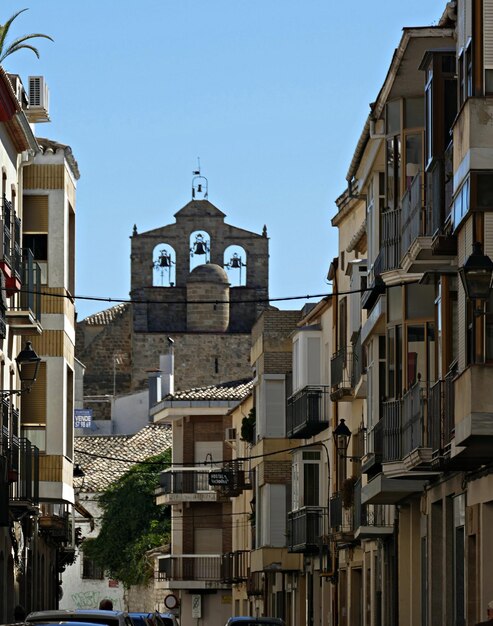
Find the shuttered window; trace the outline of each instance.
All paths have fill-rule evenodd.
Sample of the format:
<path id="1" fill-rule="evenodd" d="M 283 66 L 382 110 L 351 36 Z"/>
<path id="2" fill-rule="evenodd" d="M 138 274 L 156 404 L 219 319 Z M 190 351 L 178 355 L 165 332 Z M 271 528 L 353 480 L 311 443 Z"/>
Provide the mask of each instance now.
<path id="1" fill-rule="evenodd" d="M 48 233 L 48 196 L 46 195 L 39 196 L 24 196 L 23 203 L 23 231 L 26 233 Z"/>
<path id="2" fill-rule="evenodd" d="M 46 362 L 41 361 L 36 381 L 29 393 L 24 393 L 21 397 L 21 422 L 23 426 L 36 425 L 46 425 L 47 408 L 46 379 Z"/>

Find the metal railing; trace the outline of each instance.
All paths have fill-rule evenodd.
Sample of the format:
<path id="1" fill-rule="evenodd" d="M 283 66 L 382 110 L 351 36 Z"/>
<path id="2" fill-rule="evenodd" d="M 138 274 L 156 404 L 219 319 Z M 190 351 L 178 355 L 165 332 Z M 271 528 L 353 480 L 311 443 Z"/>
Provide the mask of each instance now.
<path id="1" fill-rule="evenodd" d="M 331 357 L 331 384 L 332 388 L 336 387 L 351 388 L 351 382 L 352 362 L 353 356 L 351 347 L 342 347 Z"/>
<path id="2" fill-rule="evenodd" d="M 251 554 L 249 550 L 241 550 L 224 554 L 221 556 L 221 581 L 227 584 L 233 584 L 245 581 L 247 580 L 250 569 L 250 556 Z"/>
<path id="3" fill-rule="evenodd" d="M 218 468 L 212 468 L 205 470 L 201 468 L 187 468 L 175 469 L 171 468 L 162 471 L 159 478 L 161 493 L 168 494 L 195 494 L 201 492 L 210 492 L 215 490 L 209 484 L 209 479 L 210 469 L 220 469 Z"/>
<path id="4" fill-rule="evenodd" d="M 419 172 L 413 179 L 409 188 L 404 195 L 402 201 L 401 217 L 402 229 L 402 256 L 408 251 L 414 241 L 421 236 L 432 235 L 431 225 L 431 221 L 428 216 L 426 208 L 423 203 L 423 182 L 421 174 Z"/>
<path id="5" fill-rule="evenodd" d="M 393 461 L 402 459 L 402 431 L 401 424 L 402 405 L 400 400 L 395 400 L 382 403 L 383 415 L 383 446 L 382 461 L 385 462 Z"/>
<path id="6" fill-rule="evenodd" d="M 351 380 L 351 387 L 354 389 L 360 380 L 362 376 L 365 371 L 365 365 L 364 358 L 365 352 L 363 351 L 361 339 L 361 329 L 359 329 L 355 338 L 352 344 L 352 357 Z"/>
<path id="7" fill-rule="evenodd" d="M 32 445 L 29 439 L 12 436 L 9 443 L 9 468 L 11 471 L 10 490 L 9 497 L 12 502 L 26 501 L 36 505 L 39 501 L 39 451 L 37 447 Z"/>
<path id="8" fill-rule="evenodd" d="M 429 444 L 435 454 L 441 454 L 450 444 L 454 435 L 455 424 L 454 401 L 455 401 L 453 380 L 455 375 L 455 371 L 449 371 L 447 375 L 432 386 L 429 393 L 428 408 L 428 416 Z"/>
<path id="9" fill-rule="evenodd" d="M 322 535 L 324 531 L 324 516 L 327 510 L 322 507 L 307 506 L 297 510 L 288 512 L 288 551 L 293 552 L 315 552 L 320 548 Z"/>
<path id="10" fill-rule="evenodd" d="M 13 229 L 14 235 L 12 249 L 12 253 L 13 269 L 15 274 L 18 279 L 21 279 L 22 262 L 21 243 L 21 221 L 18 217 L 14 211 L 13 216 Z"/>
<path id="11" fill-rule="evenodd" d="M 34 261 L 34 257 L 32 251 L 28 249 L 22 249 L 22 269 L 21 273 L 22 287 L 20 298 L 20 310 L 30 310 L 33 314 L 38 323 L 41 318 L 41 269 L 37 262 Z"/>
<path id="12" fill-rule="evenodd" d="M 382 234 L 381 232 L 382 258 L 382 266 L 381 271 L 383 272 L 399 268 L 401 259 L 401 208 L 391 210 L 387 210 L 382 213 L 381 218 Z"/>
<path id="13" fill-rule="evenodd" d="M 330 389 L 326 386 L 321 385 L 319 386 L 307 386 L 302 389 L 287 399 L 287 413 L 286 417 L 287 433 L 287 438 L 305 437 L 309 437 L 319 433 L 328 427 L 329 423 L 329 398 L 328 393 Z"/>
<path id="14" fill-rule="evenodd" d="M 383 451 L 383 420 L 380 420 L 368 431 L 366 439 L 366 454 L 373 454 L 377 457 L 381 458 Z"/>
<path id="15" fill-rule="evenodd" d="M 221 582 L 221 561 L 222 555 L 168 555 L 159 558 L 159 565 L 158 580 L 173 580 L 184 581 L 188 580 Z"/>
<path id="16" fill-rule="evenodd" d="M 2 230 L 3 252 L 3 259 L 1 259 L 5 261 L 10 265 L 11 263 L 11 246 L 12 236 L 11 225 L 12 207 L 12 203 L 8 201 L 5 195 L 3 196 L 2 217 Z"/>
<path id="17" fill-rule="evenodd" d="M 405 456 L 409 454 L 414 450 L 418 448 L 426 447 L 427 443 L 426 438 L 426 400 L 420 383 L 418 380 L 404 395 L 402 401 L 402 455 Z"/>

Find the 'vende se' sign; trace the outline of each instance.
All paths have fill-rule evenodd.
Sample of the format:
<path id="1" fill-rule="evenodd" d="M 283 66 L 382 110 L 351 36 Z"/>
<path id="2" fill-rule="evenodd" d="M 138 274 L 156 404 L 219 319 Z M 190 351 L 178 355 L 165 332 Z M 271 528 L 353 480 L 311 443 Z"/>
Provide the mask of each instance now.
<path id="1" fill-rule="evenodd" d="M 231 479 L 231 473 L 224 471 L 213 471 L 209 473 L 209 486 L 229 486 Z"/>

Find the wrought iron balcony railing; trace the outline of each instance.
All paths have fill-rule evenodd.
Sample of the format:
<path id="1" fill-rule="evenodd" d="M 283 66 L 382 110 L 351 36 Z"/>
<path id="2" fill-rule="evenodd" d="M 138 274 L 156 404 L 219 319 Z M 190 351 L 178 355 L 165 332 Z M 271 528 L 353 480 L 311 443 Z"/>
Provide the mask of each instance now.
<path id="1" fill-rule="evenodd" d="M 34 257 L 32 251 L 28 249 L 22 249 L 22 268 L 21 273 L 22 287 L 20 301 L 20 310 L 30 310 L 37 321 L 39 322 L 41 318 L 41 269 L 37 262 L 34 261 Z"/>
<path id="2" fill-rule="evenodd" d="M 324 533 L 324 518 L 327 510 L 322 507 L 313 507 L 309 506 L 288 513 L 288 551 L 295 553 L 314 553 L 319 551 L 321 544 L 321 538 Z"/>
<path id="3" fill-rule="evenodd" d="M 9 477 L 10 487 L 9 498 L 12 503 L 22 503 L 27 502 L 35 506 L 39 501 L 39 449 L 30 443 L 29 439 L 12 436 L 9 441 Z"/>
<path id="4" fill-rule="evenodd" d="M 321 385 L 319 386 L 308 386 L 294 394 L 287 400 L 287 437 L 292 439 L 309 438 L 325 430 L 329 425 L 329 388 Z"/>
<path id="5" fill-rule="evenodd" d="M 161 472 L 159 481 L 160 485 L 159 493 L 164 494 L 194 494 L 206 492 L 214 492 L 214 488 L 209 485 L 209 475 L 211 469 L 219 470 L 221 468 L 215 468 L 205 469 L 192 467 L 188 468 L 184 467 L 179 469 L 170 468 Z"/>
<path id="6" fill-rule="evenodd" d="M 423 236 L 431 236 L 432 232 L 431 220 L 423 203 L 423 177 L 419 172 L 413 179 L 410 187 L 403 196 L 401 213 L 402 235 L 402 255 L 406 254 L 409 249 L 415 240 Z"/>
<path id="7" fill-rule="evenodd" d="M 18 217 L 14 211 L 13 218 L 13 229 L 14 235 L 12 245 L 12 261 L 14 273 L 17 278 L 21 279 L 22 262 L 21 241 L 21 221 Z"/>
<path id="8" fill-rule="evenodd" d="M 352 353 L 351 384 L 351 388 L 355 389 L 365 371 L 365 366 L 364 357 L 365 353 L 362 347 L 361 336 L 361 329 L 359 329 L 352 344 Z"/>
<path id="9" fill-rule="evenodd" d="M 454 390 L 453 379 L 455 375 L 455 371 L 451 371 L 441 380 L 437 381 L 431 388 L 429 393 L 428 410 L 429 444 L 433 452 L 433 457 L 440 457 L 449 449 L 454 433 L 455 424 L 454 405 Z"/>
<path id="10" fill-rule="evenodd" d="M 234 584 L 247 581 L 250 569 L 250 558 L 251 552 L 248 550 L 240 550 L 233 552 L 223 554 L 221 558 L 221 581 L 227 584 Z"/>
<path id="11" fill-rule="evenodd" d="M 263 595 L 264 591 L 264 576 L 263 572 L 255 571 L 250 573 L 248 577 L 246 585 L 247 589 L 247 596 L 258 596 Z"/>
<path id="12" fill-rule="evenodd" d="M 12 212 L 12 204 L 4 194 L 3 199 L 1 226 L 2 228 L 2 235 L 1 233 L 3 248 L 0 261 L 6 262 L 11 267 L 11 250 L 12 232 L 11 228 Z"/>
<path id="13" fill-rule="evenodd" d="M 332 357 L 330 366 L 331 376 L 331 398 L 333 401 L 351 395 L 352 385 L 353 357 L 352 346 L 340 348 Z"/>
<path id="14" fill-rule="evenodd" d="M 159 558 L 159 565 L 158 580 L 193 581 L 210 581 L 221 582 L 221 561 L 222 555 L 167 555 Z"/>
<path id="15" fill-rule="evenodd" d="M 402 405 L 401 400 L 395 400 L 382 403 L 383 413 L 383 445 L 382 462 L 398 461 L 402 459 Z"/>
<path id="16" fill-rule="evenodd" d="M 406 456 L 418 448 L 427 447 L 426 416 L 426 399 L 423 394 L 423 389 L 418 381 L 403 396 L 402 405 L 402 456 Z"/>
<path id="17" fill-rule="evenodd" d="M 399 268 L 401 260 L 401 208 L 391 210 L 387 210 L 382 213 L 381 218 L 382 233 L 381 234 L 382 258 L 382 266 L 381 271 L 386 272 Z"/>

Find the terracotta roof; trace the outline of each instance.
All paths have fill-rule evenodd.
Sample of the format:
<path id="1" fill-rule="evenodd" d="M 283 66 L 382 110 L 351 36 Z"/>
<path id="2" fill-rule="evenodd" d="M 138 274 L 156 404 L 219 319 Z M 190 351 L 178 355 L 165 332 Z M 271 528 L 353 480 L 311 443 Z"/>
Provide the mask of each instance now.
<path id="1" fill-rule="evenodd" d="M 252 391 L 253 381 L 249 379 L 226 382 L 207 386 L 178 391 L 163 398 L 163 401 L 191 401 L 195 400 L 200 401 L 208 401 L 212 400 L 217 401 L 229 401 L 242 400 Z"/>
<path id="2" fill-rule="evenodd" d="M 57 152 L 58 150 L 62 150 L 76 180 L 80 179 L 80 173 L 77 162 L 73 154 L 71 147 L 65 144 L 60 143 L 47 138 L 43 138 L 37 137 L 36 139 L 43 152 L 50 150 Z"/>
<path id="3" fill-rule="evenodd" d="M 82 321 L 88 325 L 106 325 L 114 321 L 118 317 L 122 315 L 126 312 L 129 306 L 128 303 L 123 303 L 102 311 L 98 312 L 83 319 Z"/>
<path id="4" fill-rule="evenodd" d="M 152 425 L 147 426 L 133 435 L 101 435 L 76 437 L 74 442 L 75 452 L 75 463 L 79 464 L 85 474 L 84 478 L 74 479 L 74 486 L 76 490 L 83 492 L 100 492 L 106 489 L 134 465 L 139 462 L 156 455 L 171 447 L 172 443 L 171 427 L 167 425 Z"/>

